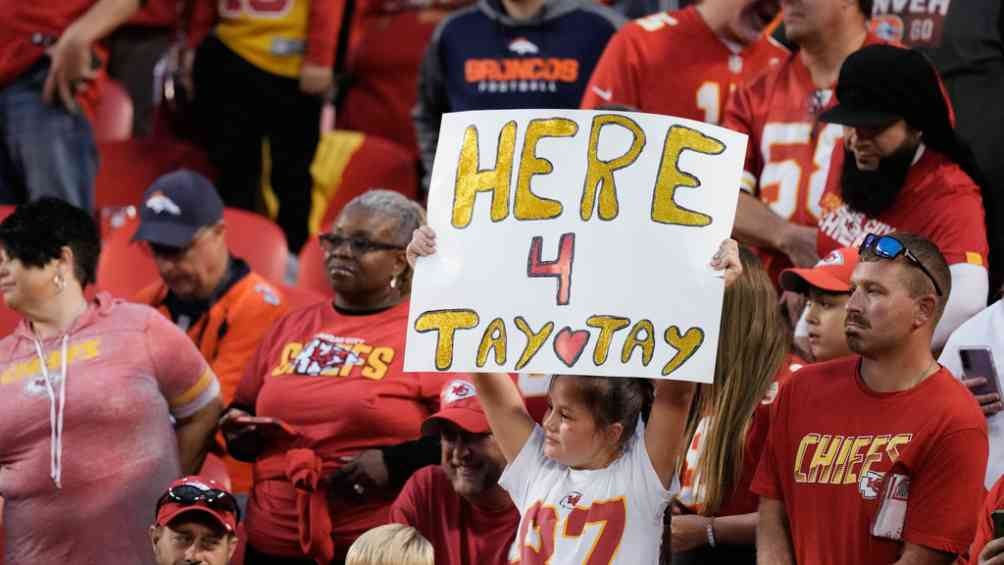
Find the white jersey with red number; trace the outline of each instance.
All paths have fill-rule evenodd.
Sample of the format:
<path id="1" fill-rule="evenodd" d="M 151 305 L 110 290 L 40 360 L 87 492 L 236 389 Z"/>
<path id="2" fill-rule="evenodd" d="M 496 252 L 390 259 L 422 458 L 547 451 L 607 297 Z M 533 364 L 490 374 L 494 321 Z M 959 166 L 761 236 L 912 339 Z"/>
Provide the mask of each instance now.
<path id="1" fill-rule="evenodd" d="M 639 421 L 636 431 L 622 455 L 606 468 L 595 470 L 575 470 L 544 456 L 544 431 L 537 425 L 516 458 L 506 469 L 499 481 L 520 511 L 520 525 L 514 547 L 521 565 L 654 565 L 658 563 L 663 531 L 663 513 L 678 485 L 669 490 L 662 486 L 645 448 L 643 424 Z"/>

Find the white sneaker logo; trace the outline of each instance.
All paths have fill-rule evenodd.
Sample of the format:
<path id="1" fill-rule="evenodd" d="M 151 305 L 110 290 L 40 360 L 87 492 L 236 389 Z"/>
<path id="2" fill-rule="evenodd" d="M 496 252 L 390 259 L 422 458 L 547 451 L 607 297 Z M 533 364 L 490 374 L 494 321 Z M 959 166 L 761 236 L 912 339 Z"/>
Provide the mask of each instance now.
<path id="1" fill-rule="evenodd" d="M 612 101 L 612 89 L 608 89 L 606 90 L 602 89 L 597 86 L 593 85 L 591 88 L 594 93 L 605 101 L 610 102 Z"/>
<path id="2" fill-rule="evenodd" d="M 525 37 L 520 37 L 513 40 L 508 46 L 509 50 L 520 55 L 535 54 L 539 54 L 539 48 Z"/>

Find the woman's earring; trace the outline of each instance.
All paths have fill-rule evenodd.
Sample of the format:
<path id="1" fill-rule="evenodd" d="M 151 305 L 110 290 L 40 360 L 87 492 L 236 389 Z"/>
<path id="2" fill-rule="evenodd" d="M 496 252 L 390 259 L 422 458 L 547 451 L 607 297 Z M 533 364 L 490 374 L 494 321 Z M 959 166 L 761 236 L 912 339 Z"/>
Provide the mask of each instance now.
<path id="1" fill-rule="evenodd" d="M 65 290 L 66 283 L 64 277 L 60 274 L 56 274 L 53 279 L 53 282 L 59 291 Z"/>
<path id="2" fill-rule="evenodd" d="M 398 284 L 398 275 L 394 275 L 390 281 L 390 284 L 389 282 L 391 288 L 397 288 Z"/>

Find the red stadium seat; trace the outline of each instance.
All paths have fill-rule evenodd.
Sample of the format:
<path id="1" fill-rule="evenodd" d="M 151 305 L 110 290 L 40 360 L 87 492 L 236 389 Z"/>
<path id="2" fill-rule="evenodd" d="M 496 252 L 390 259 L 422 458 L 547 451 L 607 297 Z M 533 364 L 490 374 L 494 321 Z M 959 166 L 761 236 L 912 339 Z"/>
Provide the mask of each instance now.
<path id="1" fill-rule="evenodd" d="M 267 279 L 280 286 L 284 283 L 289 251 L 283 232 L 275 223 L 263 216 L 242 210 L 227 208 L 224 212 L 224 219 L 227 225 L 227 245 L 235 255 L 246 260 L 254 270 Z"/>
<path id="2" fill-rule="evenodd" d="M 313 236 L 305 244 L 299 255 L 299 274 L 296 286 L 301 289 L 312 291 L 328 298 L 333 297 L 334 292 L 329 281 L 324 263 L 323 253 L 317 236 Z"/>
<path id="3" fill-rule="evenodd" d="M 211 179 L 215 178 L 215 172 L 209 163 L 204 151 L 197 147 L 171 138 L 144 138 L 98 143 L 99 164 L 95 186 L 95 199 L 97 208 L 129 206 L 139 205 L 143 193 L 155 179 L 164 174 L 182 168 L 187 168 L 201 173 Z"/>
<path id="4" fill-rule="evenodd" d="M 92 124 L 95 140 L 99 142 L 119 141 L 126 140 L 131 137 L 134 113 L 133 102 L 124 88 L 114 80 L 108 78 L 103 85 Z"/>
<path id="5" fill-rule="evenodd" d="M 103 240 L 102 249 L 97 268 L 97 287 L 101 290 L 108 291 L 114 296 L 131 300 L 139 290 L 158 280 L 159 274 L 152 259 L 141 245 L 132 242 L 131 238 L 138 223 L 134 220 L 125 226 L 115 230 Z"/>

